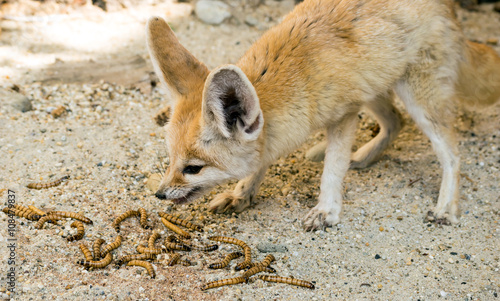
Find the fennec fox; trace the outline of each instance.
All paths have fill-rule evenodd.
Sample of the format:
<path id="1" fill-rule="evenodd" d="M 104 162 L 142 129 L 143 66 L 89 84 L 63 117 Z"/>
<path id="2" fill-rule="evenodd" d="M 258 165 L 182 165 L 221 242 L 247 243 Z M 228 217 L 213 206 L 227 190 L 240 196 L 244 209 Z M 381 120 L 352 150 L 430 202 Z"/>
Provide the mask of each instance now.
<path id="1" fill-rule="evenodd" d="M 459 213 L 459 158 L 451 121 L 458 99 L 473 105 L 492 104 L 500 97 L 500 58 L 491 48 L 466 40 L 455 17 L 452 0 L 309 0 L 298 5 L 281 23 L 264 34 L 235 65 L 224 65 L 210 71 L 181 45 L 165 21 L 159 18 L 151 18 L 147 26 L 148 46 L 155 70 L 167 90 L 171 114 L 166 128 L 170 165 L 155 196 L 162 199 L 171 199 L 176 203 L 193 200 L 217 185 L 232 179 L 240 179 L 234 190 L 217 195 L 208 207 L 215 212 L 240 212 L 252 204 L 269 165 L 301 145 L 313 131 L 326 128 L 327 142 L 315 151 L 326 151 L 318 204 L 307 214 L 303 222 L 306 230 L 321 228 L 338 223 L 341 214 L 343 178 L 349 166 L 359 168 L 368 166 L 396 137 L 402 125 L 400 114 L 393 105 L 394 92 L 402 99 L 409 113 L 431 141 L 443 169 L 443 177 L 438 201 L 434 213 L 437 218 L 457 222 Z M 351 156 L 351 148 L 359 112 L 362 107 L 368 108 L 380 125 L 380 133 Z"/>

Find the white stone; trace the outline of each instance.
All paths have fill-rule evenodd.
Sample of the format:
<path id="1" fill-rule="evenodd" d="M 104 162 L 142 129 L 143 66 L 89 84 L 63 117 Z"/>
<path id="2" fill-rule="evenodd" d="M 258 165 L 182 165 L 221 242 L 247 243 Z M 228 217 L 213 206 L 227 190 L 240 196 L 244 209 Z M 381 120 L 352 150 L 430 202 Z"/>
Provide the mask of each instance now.
<path id="1" fill-rule="evenodd" d="M 198 18 L 202 21 L 209 24 L 215 24 L 213 25 L 221 24 L 223 21 L 231 16 L 230 7 L 226 4 L 220 1 L 214 0 L 201 0 L 196 3 L 195 8 L 195 12 Z"/>

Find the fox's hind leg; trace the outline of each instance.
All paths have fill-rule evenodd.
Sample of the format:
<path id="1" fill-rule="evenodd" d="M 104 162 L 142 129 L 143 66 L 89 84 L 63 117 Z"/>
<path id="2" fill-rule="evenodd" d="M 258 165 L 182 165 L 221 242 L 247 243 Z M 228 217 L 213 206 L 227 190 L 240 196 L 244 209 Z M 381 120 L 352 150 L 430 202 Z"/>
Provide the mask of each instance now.
<path id="1" fill-rule="evenodd" d="M 459 208 L 458 204 L 459 194 L 459 157 L 457 144 L 454 137 L 454 130 L 451 122 L 453 115 L 450 107 L 451 107 L 454 95 L 453 86 L 450 79 L 434 76 L 439 73 L 437 72 L 411 72 L 402 80 L 396 85 L 396 91 L 401 99 L 404 103 L 409 113 L 417 124 L 430 140 L 443 170 L 443 176 L 437 204 L 434 213 L 437 220 L 442 222 L 448 213 L 448 219 L 453 223 L 458 222 Z"/>
<path id="2" fill-rule="evenodd" d="M 380 155 L 397 136 L 403 125 L 401 115 L 398 110 L 394 107 L 393 102 L 394 94 L 392 90 L 388 92 L 380 95 L 365 105 L 365 106 L 377 121 L 380 126 L 380 131 L 375 138 L 374 138 L 359 149 L 352 155 L 350 168 L 354 169 L 366 167 L 378 158 Z M 325 156 L 325 151 L 328 143 L 325 141 L 316 145 L 307 151 L 306 156 L 307 159 L 314 162 L 318 162 L 323 160 Z"/>
<path id="3" fill-rule="evenodd" d="M 374 138 L 359 149 L 352 155 L 350 168 L 365 168 L 379 157 L 380 155 L 390 144 L 397 136 L 403 125 L 401 114 L 393 105 L 394 94 L 392 90 L 379 96 L 369 103 L 365 104 L 366 107 L 376 119 L 380 126 L 380 131 Z"/>

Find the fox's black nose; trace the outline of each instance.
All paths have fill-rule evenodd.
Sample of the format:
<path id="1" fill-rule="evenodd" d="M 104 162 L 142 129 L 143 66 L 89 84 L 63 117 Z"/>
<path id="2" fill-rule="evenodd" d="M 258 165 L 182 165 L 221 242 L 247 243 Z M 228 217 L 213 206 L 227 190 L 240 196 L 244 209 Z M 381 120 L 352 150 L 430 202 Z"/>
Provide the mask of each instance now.
<path id="1" fill-rule="evenodd" d="M 155 194 L 155 195 L 158 199 L 162 199 L 162 200 L 166 199 L 166 195 L 162 192 L 158 190 Z"/>

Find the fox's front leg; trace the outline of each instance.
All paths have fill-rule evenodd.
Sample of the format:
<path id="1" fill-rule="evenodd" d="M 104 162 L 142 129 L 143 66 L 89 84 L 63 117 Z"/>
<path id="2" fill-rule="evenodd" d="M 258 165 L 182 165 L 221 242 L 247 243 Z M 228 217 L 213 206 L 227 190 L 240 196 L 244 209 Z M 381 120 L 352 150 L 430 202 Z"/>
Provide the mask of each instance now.
<path id="1" fill-rule="evenodd" d="M 262 167 L 255 173 L 239 181 L 233 191 L 227 191 L 219 194 L 209 203 L 209 210 L 213 212 L 220 213 L 241 212 L 252 204 L 259 189 L 260 185 L 264 178 L 267 169 L 267 165 Z"/>
<path id="2" fill-rule="evenodd" d="M 304 227 L 307 231 L 318 229 L 322 229 L 327 226 L 331 226 L 339 222 L 342 205 L 342 184 L 344 176 L 349 167 L 351 152 L 351 148 L 354 138 L 357 121 L 357 116 L 352 114 L 347 116 L 340 122 L 327 128 L 327 143 L 326 154 L 324 164 L 324 169 L 321 180 L 319 200 L 318 204 L 308 213 L 304 220 Z"/>

